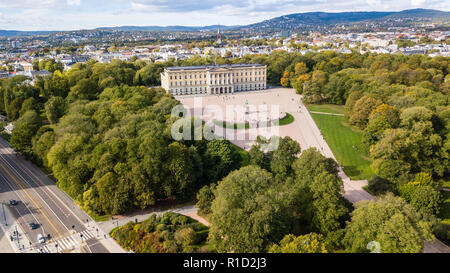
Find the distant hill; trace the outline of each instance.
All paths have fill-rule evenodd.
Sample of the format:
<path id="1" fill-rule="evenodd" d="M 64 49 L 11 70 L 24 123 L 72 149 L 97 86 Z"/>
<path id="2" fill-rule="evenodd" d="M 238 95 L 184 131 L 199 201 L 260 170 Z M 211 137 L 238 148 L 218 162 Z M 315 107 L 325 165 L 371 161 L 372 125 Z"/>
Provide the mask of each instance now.
<path id="1" fill-rule="evenodd" d="M 43 35 L 48 34 L 53 32 L 55 31 L 28 31 L 10 30 L 0 30 L 0 36 L 7 37 L 22 36 L 39 35 Z"/>
<path id="2" fill-rule="evenodd" d="M 398 24 L 398 19 L 405 19 L 409 22 L 438 20 L 442 19 L 450 22 L 450 12 L 427 9 L 411 9 L 397 12 L 341 12 L 337 13 L 321 12 L 314 12 L 290 14 L 274 18 L 257 23 L 243 26 L 220 26 L 222 30 L 238 30 L 265 31 L 283 30 L 306 29 L 311 29 L 315 27 L 339 24 L 356 24 L 360 22 L 376 22 L 380 23 L 389 22 L 393 25 Z M 101 27 L 93 30 L 116 31 L 165 31 L 169 32 L 188 31 L 209 31 L 218 29 L 218 25 L 211 25 L 209 26 L 129 26 Z M 6 30 L 0 30 L 0 36 L 12 37 L 17 36 L 42 35 L 62 31 L 28 31 Z"/>
<path id="3" fill-rule="evenodd" d="M 217 25 L 212 25 L 208 26 L 125 26 L 111 27 L 107 27 L 95 28 L 98 30 L 106 30 L 129 31 L 169 31 L 173 32 L 178 31 L 198 31 L 205 30 L 203 31 L 213 30 L 217 30 L 219 26 Z M 226 30 L 239 27 L 241 26 L 224 26 L 220 25 L 221 30 Z"/>
<path id="4" fill-rule="evenodd" d="M 272 30 L 283 30 L 307 28 L 314 26 L 321 26 L 339 24 L 352 24 L 360 22 L 383 22 L 387 20 L 406 19 L 414 21 L 417 20 L 429 21 L 435 19 L 443 19 L 450 20 L 450 12 L 446 12 L 437 10 L 423 9 L 413 9 L 396 12 L 341 12 L 337 13 L 319 12 L 298 13 L 294 14 L 286 15 L 241 27 L 241 29 L 249 29 L 257 31 Z"/>
<path id="5" fill-rule="evenodd" d="M 208 26 L 127 26 L 105 27 L 99 27 L 92 30 L 107 31 L 158 31 L 162 32 L 164 31 L 168 32 L 191 31 L 204 31 L 217 30 L 219 26 L 217 25 L 212 25 Z M 0 36 L 7 37 L 25 36 L 38 35 L 44 35 L 52 33 L 63 32 L 67 32 L 58 30 L 52 31 L 30 31 L 8 30 L 0 30 Z M 240 27 L 239 25 L 233 26 L 222 26 L 221 24 L 220 29 L 223 30 L 227 30 Z M 88 30 L 76 30 L 79 31 L 90 31 Z"/>

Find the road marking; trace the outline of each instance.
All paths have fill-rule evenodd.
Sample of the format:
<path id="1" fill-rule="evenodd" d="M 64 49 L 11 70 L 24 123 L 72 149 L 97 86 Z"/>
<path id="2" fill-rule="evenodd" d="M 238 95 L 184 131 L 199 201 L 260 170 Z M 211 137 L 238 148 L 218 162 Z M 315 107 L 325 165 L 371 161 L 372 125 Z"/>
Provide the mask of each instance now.
<path id="1" fill-rule="evenodd" d="M 50 210 L 61 223 L 68 232 L 69 230 L 68 228 L 64 223 L 53 210 L 50 206 L 38 192 L 33 188 L 33 190 L 37 195 Z M 11 169 L 15 171 L 16 174 L 26 182 L 27 182 L 27 179 L 24 178 L 11 163 L 7 161 L 1 153 L 0 154 L 0 158 L 7 164 L 11 167 Z M 45 191 L 46 190 L 41 189 L 44 194 L 51 200 L 62 213 L 64 213 L 61 209 Z M 61 233 L 57 232 L 60 237 L 61 237 Z M 39 183 L 34 182 L 38 185 L 39 187 Z M 31 180 L 34 180 L 31 178 L 30 176 Z"/>
<path id="2" fill-rule="evenodd" d="M 28 197 L 33 203 L 36 207 L 46 219 L 47 221 L 54 230 L 60 237 L 61 235 L 54 225 L 51 222 L 48 217 L 40 208 L 36 203 L 34 200 L 25 189 L 9 171 L 4 167 L 2 163 L 0 163 L 0 167 L 5 171 L 8 173 L 8 174 L 14 181 L 22 190 Z"/>
<path id="3" fill-rule="evenodd" d="M 89 239 L 95 237 L 87 230 L 83 231 L 82 230 L 83 237 Z"/>
<path id="4" fill-rule="evenodd" d="M 49 193 L 47 193 L 44 189 L 43 191 L 54 203 L 58 208 L 62 211 L 62 210 L 50 196 L 51 195 L 55 197 L 67 210 L 70 214 L 71 215 L 66 215 L 66 217 L 73 216 L 83 225 L 84 221 L 79 218 L 75 212 L 71 210 L 67 204 L 61 200 L 59 196 L 47 185 L 29 168 L 24 164 L 17 159 L 16 160 L 12 159 L 12 161 L 13 161 L 22 167 L 25 173 L 33 180 L 32 175 L 35 179 L 35 183 L 39 185 L 40 184 L 42 188 L 48 189 Z M 62 191 L 60 192 L 65 195 L 70 201 L 74 201 L 73 200 L 66 192 Z M 5 146 L 5 144 L 1 143 L 3 139 L 0 139 L 0 146 L 10 149 L 9 147 Z M 39 175 L 47 178 L 49 177 L 45 174 L 41 175 Z M 88 214 L 87 217 L 91 218 L 92 222 L 95 222 Z M 0 157 L 3 158 L 3 154 L 0 153 Z M 67 228 L 63 222 L 63 225 Z M 54 185 L 57 187 L 56 183 Z M 59 218 L 60 222 L 62 222 Z M 54 214 L 53 210 L 52 211 Z"/>
<path id="5" fill-rule="evenodd" d="M 26 204 L 24 201 L 23 193 L 19 194 L 19 192 L 15 190 L 14 189 L 13 187 L 4 175 L 0 173 L 0 177 L 3 179 L 5 183 L 17 197 L 22 203 L 24 207 L 28 210 L 30 216 L 37 222 L 39 222 L 32 211 L 30 209 Z M 27 221 L 25 221 L 25 216 L 27 215 L 22 215 L 19 210 L 17 206 L 13 206 L 13 207 L 19 216 L 20 217 L 16 219 L 13 214 L 11 215 L 14 220 L 17 221 L 18 225 L 23 229 L 22 226 L 26 225 Z M 22 230 L 28 240 L 28 241 L 32 242 L 32 241 L 28 233 L 23 230 Z M 8 207 L 9 210 L 11 210 L 11 207 Z"/>

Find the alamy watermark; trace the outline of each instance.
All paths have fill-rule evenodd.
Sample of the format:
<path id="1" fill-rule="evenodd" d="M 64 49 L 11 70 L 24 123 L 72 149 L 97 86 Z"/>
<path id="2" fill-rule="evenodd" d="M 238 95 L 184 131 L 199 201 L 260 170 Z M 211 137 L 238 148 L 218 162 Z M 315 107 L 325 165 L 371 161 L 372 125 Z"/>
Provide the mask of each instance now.
<path id="1" fill-rule="evenodd" d="M 260 149 L 266 152 L 277 150 L 279 141 L 279 121 L 286 113 L 281 113 L 279 105 L 267 105 L 269 104 L 258 105 L 248 104 L 248 101 L 241 105 L 233 104 L 226 104 L 224 107 L 217 104 L 209 104 L 204 107 L 202 97 L 194 98 L 194 104 L 193 109 L 188 109 L 181 105 L 176 106 L 172 109 L 171 116 L 180 118 L 171 126 L 171 134 L 173 139 L 178 141 L 183 140 L 200 140 L 204 139 L 209 140 L 218 139 L 222 139 L 253 142 L 259 136 L 265 139 L 270 140 L 259 144 Z"/>

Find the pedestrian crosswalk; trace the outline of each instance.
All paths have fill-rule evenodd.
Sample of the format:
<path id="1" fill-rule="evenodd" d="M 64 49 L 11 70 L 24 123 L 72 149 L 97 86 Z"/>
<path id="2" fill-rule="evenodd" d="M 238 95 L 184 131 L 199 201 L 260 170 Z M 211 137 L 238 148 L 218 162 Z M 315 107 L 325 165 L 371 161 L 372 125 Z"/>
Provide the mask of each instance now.
<path id="1" fill-rule="evenodd" d="M 46 244 L 41 246 L 38 248 L 38 252 L 43 253 L 51 253 L 64 252 L 64 250 L 71 250 L 75 248 L 79 247 L 82 242 L 88 240 L 92 238 L 95 238 L 95 234 L 88 230 L 85 230 L 71 235 Z"/>

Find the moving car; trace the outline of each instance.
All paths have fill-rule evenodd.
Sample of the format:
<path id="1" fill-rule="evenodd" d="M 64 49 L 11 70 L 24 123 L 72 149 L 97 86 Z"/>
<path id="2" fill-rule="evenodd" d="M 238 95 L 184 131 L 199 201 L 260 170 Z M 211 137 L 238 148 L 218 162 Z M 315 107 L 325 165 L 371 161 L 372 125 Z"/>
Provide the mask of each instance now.
<path id="1" fill-rule="evenodd" d="M 38 234 L 37 237 L 38 242 L 43 244 L 44 242 L 45 244 L 45 238 L 42 234 Z"/>

